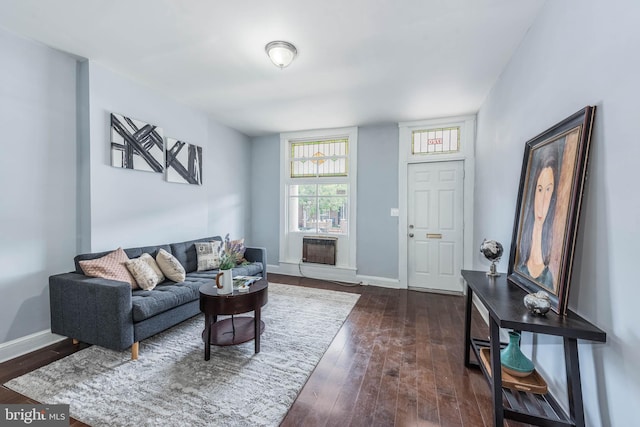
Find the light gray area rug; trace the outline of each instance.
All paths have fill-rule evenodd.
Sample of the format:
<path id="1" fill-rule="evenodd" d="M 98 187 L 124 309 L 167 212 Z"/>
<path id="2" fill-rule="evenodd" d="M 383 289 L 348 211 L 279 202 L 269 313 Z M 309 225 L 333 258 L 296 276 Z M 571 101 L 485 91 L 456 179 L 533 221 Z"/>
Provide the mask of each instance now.
<path id="1" fill-rule="evenodd" d="M 72 417 L 94 426 L 275 426 L 279 424 L 357 301 L 360 295 L 270 283 L 269 288 L 269 301 L 261 313 L 266 327 L 261 340 L 261 352 L 255 355 L 253 341 L 236 346 L 224 347 L 211 346 L 211 361 L 204 361 L 204 348 L 201 336 L 204 325 L 203 315 L 198 316 L 162 333 L 141 342 L 139 361 L 130 361 L 130 352 L 117 352 L 94 346 L 90 347 L 8 382 L 5 386 L 37 401 L 47 404 L 69 403 Z"/>

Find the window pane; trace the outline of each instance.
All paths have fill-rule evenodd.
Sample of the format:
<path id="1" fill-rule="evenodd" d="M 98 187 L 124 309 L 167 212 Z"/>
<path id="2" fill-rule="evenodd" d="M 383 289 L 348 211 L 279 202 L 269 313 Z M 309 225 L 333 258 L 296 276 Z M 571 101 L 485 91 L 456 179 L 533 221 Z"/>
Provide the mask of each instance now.
<path id="1" fill-rule="evenodd" d="M 317 220 L 317 197 L 291 197 L 289 205 L 290 231 L 307 231 L 316 232 Z"/>
<path id="2" fill-rule="evenodd" d="M 318 233 L 347 234 L 348 230 L 347 221 L 348 214 L 347 209 L 348 204 L 347 197 L 319 197 L 318 200 L 319 211 L 318 220 Z"/>
<path id="3" fill-rule="evenodd" d="M 317 160 L 318 166 L 318 176 L 347 176 L 347 171 L 346 164 L 347 166 L 346 158 L 328 158 L 325 160 Z"/>
<path id="4" fill-rule="evenodd" d="M 451 153 L 459 151 L 460 141 L 460 127 L 453 127 L 451 128 L 438 128 L 413 131 L 412 136 L 412 154 L 422 154 Z"/>
<path id="5" fill-rule="evenodd" d="M 322 184 L 318 186 L 318 194 L 321 196 L 347 196 L 347 192 L 348 184 Z"/>
<path id="6" fill-rule="evenodd" d="M 315 141 L 291 142 L 291 177 L 334 176 L 347 176 L 347 171 L 348 138 L 335 139 Z"/>
<path id="7" fill-rule="evenodd" d="M 291 177 L 315 177 L 317 172 L 316 165 L 309 160 L 301 160 L 297 161 L 291 161 Z"/>
<path id="8" fill-rule="evenodd" d="M 309 184 L 307 185 L 289 185 L 289 196 L 312 196 L 316 195 L 317 184 Z"/>

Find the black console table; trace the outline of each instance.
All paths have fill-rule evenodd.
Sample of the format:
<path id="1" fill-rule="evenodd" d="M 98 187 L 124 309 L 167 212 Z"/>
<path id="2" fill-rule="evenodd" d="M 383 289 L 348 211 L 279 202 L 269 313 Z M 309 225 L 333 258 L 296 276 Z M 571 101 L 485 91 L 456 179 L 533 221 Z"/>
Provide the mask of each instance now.
<path id="1" fill-rule="evenodd" d="M 462 270 L 462 275 L 468 285 L 465 318 L 465 353 L 464 362 L 466 367 L 480 367 L 492 388 L 494 426 L 502 426 L 504 418 L 542 426 L 584 426 L 584 416 L 577 343 L 578 339 L 600 342 L 606 342 L 606 333 L 578 315 L 570 311 L 564 316 L 560 316 L 550 311 L 544 316 L 533 315 L 523 305 L 524 290 L 507 281 L 505 273 L 497 277 L 488 277 L 485 272 Z M 566 414 L 551 394 L 538 394 L 503 388 L 499 350 L 507 344 L 500 343 L 499 333 L 500 328 L 504 328 L 563 337 L 567 384 L 570 413 Z M 472 299 L 474 292 L 489 312 L 490 338 L 486 340 L 470 337 L 471 319 Z M 480 350 L 486 347 L 491 349 L 491 376 L 480 361 Z M 477 362 L 470 361 L 470 351 L 474 352 Z"/>

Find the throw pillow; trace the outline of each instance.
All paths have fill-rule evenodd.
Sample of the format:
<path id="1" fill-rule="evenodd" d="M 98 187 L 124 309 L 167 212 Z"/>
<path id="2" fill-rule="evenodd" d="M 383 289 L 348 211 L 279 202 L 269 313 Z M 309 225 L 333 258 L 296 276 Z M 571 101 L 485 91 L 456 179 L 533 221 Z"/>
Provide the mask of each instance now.
<path id="1" fill-rule="evenodd" d="M 125 264 L 129 259 L 124 250 L 120 247 L 114 251 L 100 258 L 89 260 L 79 261 L 80 266 L 85 275 L 92 277 L 98 277 L 113 280 L 126 282 L 130 284 L 132 289 L 139 288 L 136 281 L 127 268 Z"/>
<path id="2" fill-rule="evenodd" d="M 135 279 L 139 287 L 145 290 L 152 290 L 158 283 L 158 276 L 148 263 L 142 257 L 130 260 L 125 263 L 126 266 Z"/>
<path id="3" fill-rule="evenodd" d="M 234 259 L 237 265 L 241 263 L 246 262 L 244 256 L 246 249 L 244 245 L 244 238 L 240 239 L 227 241 L 227 246 L 226 250 Z"/>
<path id="4" fill-rule="evenodd" d="M 195 246 L 197 257 L 197 271 L 203 271 L 217 269 L 220 265 L 220 261 L 221 241 L 213 241 L 211 242 L 195 242 Z"/>
<path id="5" fill-rule="evenodd" d="M 177 282 L 183 282 L 186 278 L 186 273 L 184 268 L 176 258 L 165 250 L 164 249 L 160 249 L 156 257 L 156 261 L 159 267 L 165 276 L 170 280 Z"/>
<path id="6" fill-rule="evenodd" d="M 139 258 L 140 260 L 144 260 L 152 269 L 155 273 L 157 277 L 158 278 L 157 283 L 161 283 L 165 281 L 165 277 L 162 271 L 158 265 L 156 261 L 151 255 L 147 253 L 143 253 Z"/>

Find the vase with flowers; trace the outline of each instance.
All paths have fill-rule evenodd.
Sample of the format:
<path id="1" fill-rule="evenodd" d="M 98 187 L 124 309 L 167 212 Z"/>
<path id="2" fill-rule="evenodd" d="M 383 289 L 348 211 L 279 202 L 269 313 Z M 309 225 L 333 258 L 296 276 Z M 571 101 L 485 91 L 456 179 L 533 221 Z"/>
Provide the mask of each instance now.
<path id="1" fill-rule="evenodd" d="M 225 249 L 220 253 L 220 260 L 219 271 L 216 277 L 216 285 L 218 289 L 218 294 L 231 294 L 233 291 L 233 283 L 232 270 L 236 265 L 236 258 L 227 245 L 225 245 Z"/>

